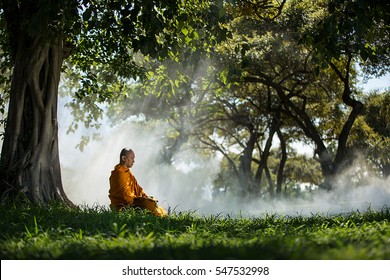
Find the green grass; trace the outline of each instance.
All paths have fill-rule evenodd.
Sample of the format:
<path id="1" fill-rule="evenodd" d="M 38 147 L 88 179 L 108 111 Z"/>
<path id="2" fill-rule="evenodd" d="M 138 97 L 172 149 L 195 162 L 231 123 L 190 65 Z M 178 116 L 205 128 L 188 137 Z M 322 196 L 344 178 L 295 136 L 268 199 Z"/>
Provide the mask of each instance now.
<path id="1" fill-rule="evenodd" d="M 193 212 L 173 213 L 169 218 L 159 218 L 140 212 L 131 211 L 120 213 L 115 213 L 103 208 L 72 209 L 59 205 L 40 206 L 34 205 L 2 205 L 0 209 L 0 259 L 7 259 L 390 259 L 390 208 L 385 208 L 380 211 L 369 210 L 364 213 L 354 212 L 347 214 L 331 216 L 318 215 L 293 217 L 273 215 L 249 218 L 232 218 L 215 215 L 209 216 L 200 216 Z"/>

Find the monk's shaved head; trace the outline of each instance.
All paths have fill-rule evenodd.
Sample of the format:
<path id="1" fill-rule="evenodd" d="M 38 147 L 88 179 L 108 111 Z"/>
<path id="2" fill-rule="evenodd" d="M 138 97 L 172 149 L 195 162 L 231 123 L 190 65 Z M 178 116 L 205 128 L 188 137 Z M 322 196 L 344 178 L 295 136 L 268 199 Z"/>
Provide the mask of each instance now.
<path id="1" fill-rule="evenodd" d="M 134 151 L 132 149 L 128 148 L 123 148 L 120 153 L 120 158 L 119 163 L 122 164 L 123 164 L 125 160 L 123 159 L 129 156 L 130 154 L 134 154 Z"/>

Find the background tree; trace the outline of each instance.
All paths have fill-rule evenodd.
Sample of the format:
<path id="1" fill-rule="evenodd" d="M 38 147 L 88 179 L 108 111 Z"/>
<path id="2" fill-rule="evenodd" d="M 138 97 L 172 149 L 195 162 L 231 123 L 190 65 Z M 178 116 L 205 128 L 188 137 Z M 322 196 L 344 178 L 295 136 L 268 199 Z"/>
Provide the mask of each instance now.
<path id="1" fill-rule="evenodd" d="M 306 192 L 309 194 L 317 189 L 323 179 L 318 161 L 308 156 L 309 155 L 295 154 L 297 152 L 289 150 L 289 159 L 286 164 L 285 170 L 283 195 L 286 197 L 291 197 L 295 195 L 299 196 Z"/>
<path id="2" fill-rule="evenodd" d="M 262 44 L 253 36 L 246 36 L 242 41 L 247 42 L 243 49 L 242 64 L 244 80 L 263 84 L 271 87 L 283 105 L 283 113 L 293 119 L 311 141 L 315 142 L 317 154 L 325 180 L 323 186 L 331 189 L 333 178 L 342 172 L 348 163 L 350 149 L 347 144 L 352 127 L 356 119 L 363 111 L 363 105 L 359 98 L 359 93 L 354 86 L 356 78 L 355 63 L 362 56 L 362 45 L 366 46 L 368 42 L 361 32 L 354 32 L 355 27 L 364 28 L 369 32 L 378 24 L 383 28 L 385 18 L 380 19 L 375 14 L 370 14 L 372 18 L 367 22 L 362 18 L 360 13 L 356 18 L 356 10 L 361 11 L 361 6 L 342 4 L 341 13 L 332 14 L 334 2 L 327 6 L 320 2 L 315 10 L 311 9 L 316 5 L 301 2 L 290 2 L 277 29 L 272 25 L 273 30 L 266 42 L 273 47 L 266 48 L 266 44 Z M 337 103 L 329 116 L 346 116 L 336 121 L 342 129 L 332 130 L 333 138 L 327 138 L 327 130 L 322 130 L 319 122 L 313 111 L 320 104 L 326 108 L 330 108 L 326 101 L 333 103 L 330 98 L 331 94 L 335 96 Z M 314 73 L 324 75 L 333 75 L 339 82 L 338 86 L 329 91 L 330 84 L 315 82 L 323 78 L 314 77 Z M 306 47 L 297 44 L 302 36 L 306 34 L 308 28 L 315 35 L 304 37 L 312 39 Z M 266 53 L 264 62 L 254 60 L 253 49 Z M 386 54 L 386 45 L 375 44 L 378 49 L 378 54 Z M 264 67 L 265 62 L 274 66 L 272 71 Z M 372 52 L 370 57 L 373 61 L 377 58 Z M 322 46 L 320 42 L 325 38 L 328 40 Z M 324 120 L 330 118 L 323 114 Z M 318 63 L 322 63 L 322 68 L 318 67 Z M 386 68 L 386 62 L 381 65 Z M 328 66 L 328 70 L 322 71 Z"/>
<path id="3" fill-rule="evenodd" d="M 390 175 L 390 96 L 388 91 L 381 92 L 383 93 L 375 92 L 369 95 L 365 99 L 366 109 L 363 116 L 360 117 L 353 128 L 353 136 L 350 140 L 351 144 L 358 153 L 362 153 L 367 160 L 371 163 L 381 176 L 385 178 Z"/>
<path id="4" fill-rule="evenodd" d="M 333 161 L 322 165 L 323 170 L 329 178 L 339 173 L 348 160 L 349 147 L 348 146 L 348 138 L 355 121 L 363 112 L 363 105 L 354 86 L 354 80 L 353 66 L 360 62 L 364 69 L 370 69 L 372 73 L 379 75 L 389 71 L 389 28 L 389 3 L 382 1 L 353 1 L 335 0 L 328 2 L 323 17 L 319 17 L 303 38 L 307 44 L 313 47 L 313 61 L 322 66 L 329 65 L 343 86 L 341 97 L 343 102 L 349 109 L 348 117 L 344 123 L 337 139 L 337 149 L 334 156 Z M 326 170 L 326 164 L 331 168 Z M 321 154 L 321 148 L 317 154 Z"/>

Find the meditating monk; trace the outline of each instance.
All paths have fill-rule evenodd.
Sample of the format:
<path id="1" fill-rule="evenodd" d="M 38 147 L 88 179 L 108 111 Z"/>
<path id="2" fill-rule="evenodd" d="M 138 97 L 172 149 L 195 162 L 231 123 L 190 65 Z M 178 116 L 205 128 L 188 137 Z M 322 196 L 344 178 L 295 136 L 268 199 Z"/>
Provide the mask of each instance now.
<path id="1" fill-rule="evenodd" d="M 114 168 L 109 179 L 110 184 L 109 197 L 111 202 L 110 206 L 112 210 L 120 211 L 127 208 L 137 207 L 148 210 L 154 215 L 161 217 L 167 216 L 167 212 L 161 207 L 157 205 L 157 200 L 147 195 L 139 184 L 134 176 L 131 172 L 130 169 L 133 165 L 135 161 L 135 154 L 133 150 L 128 148 L 123 148 L 120 154 L 120 161 Z"/>

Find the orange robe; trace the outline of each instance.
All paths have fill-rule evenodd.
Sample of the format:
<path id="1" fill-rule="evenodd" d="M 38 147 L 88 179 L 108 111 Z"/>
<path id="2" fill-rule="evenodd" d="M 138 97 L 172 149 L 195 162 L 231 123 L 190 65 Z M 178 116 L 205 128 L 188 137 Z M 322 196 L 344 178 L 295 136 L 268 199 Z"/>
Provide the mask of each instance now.
<path id="1" fill-rule="evenodd" d="M 119 211 L 128 206 L 139 207 L 151 211 L 154 215 L 159 216 L 166 216 L 167 214 L 165 210 L 161 207 L 157 205 L 157 201 L 153 199 L 149 198 L 137 181 L 133 174 L 131 173 L 130 169 L 122 165 L 117 164 L 114 168 L 109 179 L 110 185 L 109 196 L 111 203 L 110 207 Z"/>

